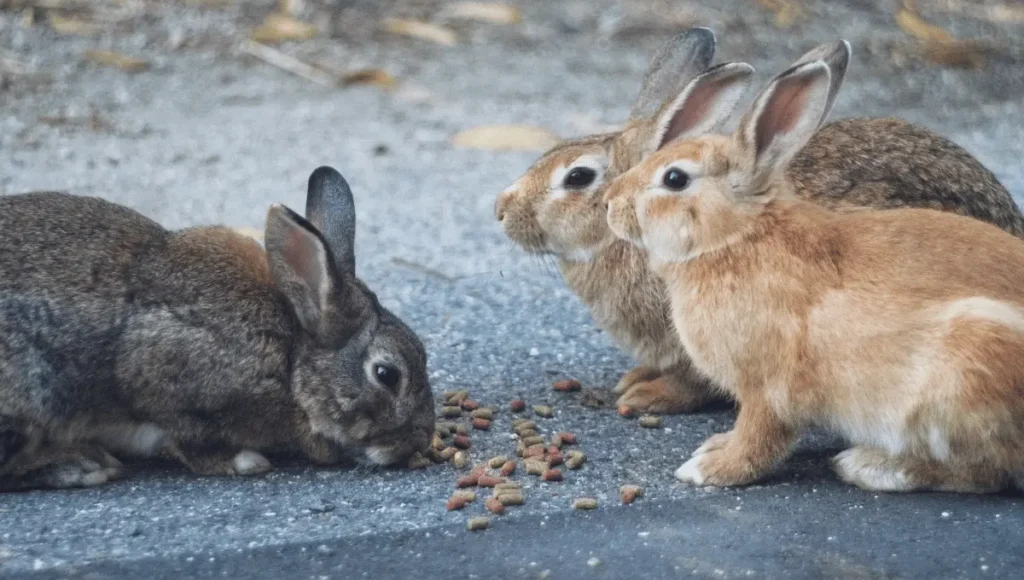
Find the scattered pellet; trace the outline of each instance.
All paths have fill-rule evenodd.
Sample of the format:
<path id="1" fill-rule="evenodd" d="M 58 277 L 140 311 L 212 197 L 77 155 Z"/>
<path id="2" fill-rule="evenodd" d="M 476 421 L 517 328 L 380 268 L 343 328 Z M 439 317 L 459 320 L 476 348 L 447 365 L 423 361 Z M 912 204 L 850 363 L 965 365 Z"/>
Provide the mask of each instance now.
<path id="1" fill-rule="evenodd" d="M 494 493 L 498 494 L 509 491 L 514 491 L 521 492 L 522 487 L 519 483 L 512 481 L 504 481 L 494 486 Z"/>
<path id="2" fill-rule="evenodd" d="M 515 471 L 517 465 L 515 461 L 510 460 L 507 461 L 501 466 L 500 471 L 501 475 L 505 477 L 511 476 Z"/>
<path id="3" fill-rule="evenodd" d="M 487 471 L 486 465 L 477 465 L 470 471 L 470 475 L 474 476 L 478 478 L 486 474 L 486 469 Z"/>
<path id="4" fill-rule="evenodd" d="M 524 465 L 528 474 L 533 475 L 542 475 L 550 466 L 544 461 L 533 459 L 528 459 L 524 461 Z"/>
<path id="5" fill-rule="evenodd" d="M 582 451 L 574 450 L 569 452 L 568 456 L 565 461 L 565 464 L 568 469 L 575 470 L 581 468 L 588 458 Z"/>
<path id="6" fill-rule="evenodd" d="M 542 458 L 546 455 L 546 450 L 542 444 L 538 444 L 527 447 L 523 454 L 523 458 Z"/>
<path id="7" fill-rule="evenodd" d="M 522 441 L 528 448 L 534 445 L 543 444 L 545 440 L 540 436 L 533 436 L 527 437 L 522 439 Z"/>
<path id="8" fill-rule="evenodd" d="M 441 415 L 446 418 L 456 418 L 462 416 L 462 408 L 458 406 L 444 406 L 441 410 Z"/>
<path id="9" fill-rule="evenodd" d="M 563 446 L 563 442 L 559 434 L 555 434 L 550 441 L 550 447 L 560 450 Z"/>
<path id="10" fill-rule="evenodd" d="M 490 517 L 482 516 L 472 518 L 467 521 L 467 529 L 470 531 L 474 531 L 485 530 L 489 528 L 490 524 Z"/>
<path id="11" fill-rule="evenodd" d="M 557 466 L 562 465 L 564 461 L 564 458 L 560 451 L 555 450 L 555 452 L 549 452 L 547 456 L 547 460 L 550 466 Z"/>
<path id="12" fill-rule="evenodd" d="M 421 469 L 433 464 L 433 461 L 429 458 L 419 453 L 416 453 L 410 457 L 408 465 L 409 469 Z"/>
<path id="13" fill-rule="evenodd" d="M 457 423 L 451 422 L 445 421 L 447 422 L 438 422 L 436 425 L 436 430 L 440 432 L 443 436 L 446 434 L 450 436 L 453 432 L 454 433 L 457 427 Z"/>
<path id="14" fill-rule="evenodd" d="M 431 447 L 433 449 L 439 451 L 445 448 L 444 442 L 439 435 L 435 434 L 432 440 Z"/>
<path id="15" fill-rule="evenodd" d="M 464 451 L 456 451 L 452 458 L 452 463 L 454 463 L 456 467 L 460 469 L 464 469 L 469 466 L 469 454 Z"/>
<path id="16" fill-rule="evenodd" d="M 490 420 L 481 418 L 474 418 L 471 422 L 472 427 L 477 430 L 489 430 L 491 425 Z"/>
<path id="17" fill-rule="evenodd" d="M 468 435 L 468 429 L 466 425 L 460 423 L 455 425 L 454 433 L 457 435 Z"/>
<path id="18" fill-rule="evenodd" d="M 639 422 L 640 425 L 645 428 L 657 428 L 661 426 L 661 420 L 660 416 L 654 415 L 644 415 L 640 417 Z"/>
<path id="19" fill-rule="evenodd" d="M 468 390 L 460 390 L 458 391 L 451 392 L 451 396 L 446 396 L 445 401 L 446 405 L 460 405 L 462 401 L 468 398 L 469 394 Z"/>
<path id="20" fill-rule="evenodd" d="M 524 439 L 538 436 L 538 432 L 533 429 L 526 429 L 525 430 L 521 430 L 516 434 L 521 438 L 519 439 Z"/>
<path id="21" fill-rule="evenodd" d="M 477 410 L 479 408 L 479 404 L 475 401 L 470 399 L 465 399 L 460 403 L 460 407 L 465 411 L 470 412 Z"/>
<path id="22" fill-rule="evenodd" d="M 527 430 L 536 429 L 537 426 L 535 422 L 530 420 L 520 419 L 513 423 L 513 430 L 518 433 L 520 431 Z"/>
<path id="23" fill-rule="evenodd" d="M 505 492 L 494 497 L 505 506 L 519 506 L 525 504 L 525 499 L 521 492 Z"/>
<path id="24" fill-rule="evenodd" d="M 505 456 L 496 456 L 488 459 L 488 466 L 493 469 L 498 469 L 504 465 L 509 459 Z"/>
<path id="25" fill-rule="evenodd" d="M 489 420 L 493 419 L 493 411 L 488 408 L 478 408 L 470 413 L 470 418 L 481 418 Z"/>
<path id="26" fill-rule="evenodd" d="M 447 447 L 438 453 L 443 461 L 448 461 L 453 459 L 455 455 L 459 452 L 457 448 L 453 447 Z"/>
<path id="27" fill-rule="evenodd" d="M 466 475 L 461 477 L 456 480 L 456 487 L 461 488 L 476 487 L 478 484 L 478 477 L 473 475 Z"/>
<path id="28" fill-rule="evenodd" d="M 556 435 L 561 441 L 563 445 L 576 445 L 577 441 L 576 435 L 570 432 L 560 432 Z"/>
<path id="29" fill-rule="evenodd" d="M 518 399 L 510 402 L 510 410 L 515 413 L 519 413 L 525 411 L 527 405 L 525 401 Z"/>
<path id="30" fill-rule="evenodd" d="M 442 463 L 446 461 L 441 455 L 439 451 L 433 448 L 428 448 L 424 454 L 431 462 L 436 463 Z"/>
<path id="31" fill-rule="evenodd" d="M 545 405 L 535 405 L 533 408 L 535 414 L 541 417 L 548 418 L 553 417 L 553 410 L 551 406 Z"/>
<path id="32" fill-rule="evenodd" d="M 620 405 L 616 408 L 619 415 L 625 418 L 631 418 L 634 416 L 634 412 L 632 408 L 627 405 Z"/>
<path id="33" fill-rule="evenodd" d="M 453 443 L 457 448 L 461 449 L 466 450 L 471 448 L 471 441 L 469 437 L 465 435 L 456 435 L 453 439 Z"/>
<path id="34" fill-rule="evenodd" d="M 453 511 L 462 509 L 469 503 L 464 497 L 453 495 L 448 499 L 446 506 L 448 511 Z"/>
<path id="35" fill-rule="evenodd" d="M 481 487 L 492 488 L 503 481 L 502 478 L 489 475 L 483 475 L 478 478 L 477 485 Z"/>
<path id="36" fill-rule="evenodd" d="M 516 447 L 516 452 L 517 456 L 522 457 L 523 457 L 525 453 L 526 447 L 522 442 L 523 441 L 518 441 Z"/>
<path id="37" fill-rule="evenodd" d="M 505 509 L 505 505 L 500 501 L 496 498 L 492 497 L 485 500 L 485 505 L 486 509 L 496 515 L 500 515 L 504 513 Z"/>
<path id="38" fill-rule="evenodd" d="M 573 501 L 572 508 L 579 510 L 592 510 L 596 508 L 598 504 L 597 500 L 592 498 L 578 498 Z"/>
<path id="39" fill-rule="evenodd" d="M 543 481 L 552 482 L 558 482 L 563 480 L 563 476 L 560 470 L 551 468 L 542 473 L 541 478 Z"/>
<path id="40" fill-rule="evenodd" d="M 620 497 L 623 504 L 631 504 L 638 498 L 642 498 L 644 491 L 642 487 L 635 485 L 627 484 L 620 487 Z"/>
<path id="41" fill-rule="evenodd" d="M 572 392 L 581 390 L 582 386 L 578 380 L 574 379 L 565 379 L 553 383 L 553 390 L 561 392 Z"/>

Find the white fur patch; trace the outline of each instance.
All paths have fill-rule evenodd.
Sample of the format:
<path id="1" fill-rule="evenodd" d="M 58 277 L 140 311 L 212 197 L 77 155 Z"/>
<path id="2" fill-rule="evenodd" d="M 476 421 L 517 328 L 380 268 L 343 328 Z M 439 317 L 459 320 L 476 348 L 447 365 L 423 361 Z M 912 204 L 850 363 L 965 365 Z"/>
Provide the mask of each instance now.
<path id="1" fill-rule="evenodd" d="M 695 456 L 686 462 L 676 470 L 674 474 L 677 479 L 684 483 L 688 483 L 700 486 L 704 484 L 705 480 L 699 465 L 702 457 L 695 452 Z"/>
<path id="2" fill-rule="evenodd" d="M 104 445 L 114 451 L 141 457 L 149 457 L 155 455 L 165 443 L 165 433 L 163 429 L 152 423 L 144 423 L 135 425 L 120 425 L 110 428 L 105 428 L 100 439 Z"/>
<path id="3" fill-rule="evenodd" d="M 394 450 L 393 446 L 385 445 L 372 445 L 374 446 L 367 447 L 364 452 L 366 458 L 372 463 L 376 465 L 388 465 L 394 461 Z"/>
<path id="4" fill-rule="evenodd" d="M 859 447 L 855 447 L 847 450 L 837 455 L 834 460 L 836 471 L 843 480 L 863 488 L 880 491 L 909 491 L 912 487 L 905 472 L 892 466 L 892 462 L 880 457 L 878 451 Z"/>
<path id="5" fill-rule="evenodd" d="M 271 465 L 268 459 L 256 451 L 250 450 L 242 450 L 233 459 L 233 467 L 237 475 L 250 475 L 264 473 L 271 469 Z"/>

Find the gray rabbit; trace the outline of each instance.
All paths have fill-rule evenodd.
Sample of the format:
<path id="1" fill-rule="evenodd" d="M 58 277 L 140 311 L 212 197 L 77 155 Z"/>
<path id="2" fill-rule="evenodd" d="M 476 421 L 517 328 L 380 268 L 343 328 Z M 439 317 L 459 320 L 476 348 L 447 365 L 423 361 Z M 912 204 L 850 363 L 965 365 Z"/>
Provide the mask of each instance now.
<path id="1" fill-rule="evenodd" d="M 427 447 L 434 427 L 434 407 L 426 370 L 426 355 L 420 340 L 356 277 L 354 251 L 355 217 L 352 193 L 340 173 L 322 166 L 310 176 L 305 219 L 280 204 L 268 209 L 264 251 L 256 242 L 223 227 L 203 227 L 171 232 L 133 210 L 99 199 L 43 191 L 0 199 L 0 490 L 98 485 L 120 475 L 118 456 L 170 455 L 200 474 L 257 474 L 272 468 L 262 452 L 299 453 L 318 463 L 334 463 L 348 457 L 381 465 L 399 462 Z"/>

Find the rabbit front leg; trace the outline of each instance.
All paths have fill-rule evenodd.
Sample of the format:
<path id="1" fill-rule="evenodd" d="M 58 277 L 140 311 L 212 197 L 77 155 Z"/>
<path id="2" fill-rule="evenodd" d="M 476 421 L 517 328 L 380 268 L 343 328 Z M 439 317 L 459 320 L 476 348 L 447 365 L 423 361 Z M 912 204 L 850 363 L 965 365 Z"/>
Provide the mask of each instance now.
<path id="1" fill-rule="evenodd" d="M 193 472 L 202 475 L 257 475 L 265 473 L 273 469 L 270 461 L 257 451 L 247 449 L 239 450 L 232 450 L 224 448 L 177 444 L 170 447 L 170 453 Z"/>
<path id="2" fill-rule="evenodd" d="M 749 484 L 765 476 L 781 461 L 786 457 L 797 436 L 797 430 L 785 422 L 766 402 L 758 397 L 751 400 L 743 399 L 735 426 L 731 431 L 710 437 L 674 474 L 680 481 L 700 486 L 737 486 Z"/>
<path id="3" fill-rule="evenodd" d="M 93 444 L 63 444 L 45 443 L 37 449 L 22 453 L 0 472 L 0 491 L 8 491 L 47 488 L 55 489 L 99 486 L 119 478 L 122 474 L 122 463 L 104 449 Z"/>
<path id="4" fill-rule="evenodd" d="M 625 375 L 615 390 L 621 394 L 616 404 L 627 406 L 639 412 L 667 414 L 695 413 L 713 402 L 722 400 L 722 396 L 716 391 L 711 381 L 702 376 L 689 362 L 662 371 L 658 371 L 645 367 L 638 367 Z M 627 378 L 633 379 L 626 385 Z"/>

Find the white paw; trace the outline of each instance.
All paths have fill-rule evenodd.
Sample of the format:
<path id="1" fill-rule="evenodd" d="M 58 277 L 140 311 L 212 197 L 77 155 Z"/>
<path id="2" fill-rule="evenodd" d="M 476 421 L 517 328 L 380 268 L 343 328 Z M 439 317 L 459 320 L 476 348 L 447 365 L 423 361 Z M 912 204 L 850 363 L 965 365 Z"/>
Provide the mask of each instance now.
<path id="1" fill-rule="evenodd" d="M 700 463 L 701 457 L 697 456 L 690 459 L 675 471 L 675 476 L 680 482 L 693 484 L 699 486 L 704 484 L 705 479 L 700 468 Z"/>
<path id="2" fill-rule="evenodd" d="M 243 450 L 236 455 L 233 460 L 233 467 L 236 474 L 241 475 L 253 475 L 265 473 L 271 469 L 271 463 L 262 455 L 256 451 L 248 450 Z"/>
<path id="3" fill-rule="evenodd" d="M 879 451 L 860 447 L 855 447 L 839 453 L 834 459 L 835 468 L 840 478 L 847 482 L 865 489 L 883 491 L 906 491 L 912 488 L 906 473 L 895 465 L 895 460 Z"/>

